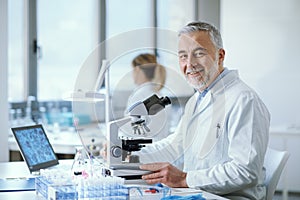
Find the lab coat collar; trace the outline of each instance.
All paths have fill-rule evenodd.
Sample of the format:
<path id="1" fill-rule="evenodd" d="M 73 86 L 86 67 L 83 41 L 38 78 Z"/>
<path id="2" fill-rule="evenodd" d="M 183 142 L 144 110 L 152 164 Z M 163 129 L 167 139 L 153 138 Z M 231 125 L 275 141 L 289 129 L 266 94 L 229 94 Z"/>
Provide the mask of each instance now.
<path id="1" fill-rule="evenodd" d="M 216 95 L 223 92 L 229 85 L 237 79 L 238 79 L 238 71 L 236 70 L 231 70 L 219 80 L 209 91 L 210 91 L 212 95 Z"/>
<path id="2" fill-rule="evenodd" d="M 223 76 L 213 87 L 209 89 L 207 93 L 202 100 L 201 104 L 196 108 L 193 116 L 197 115 L 205 109 L 209 104 L 213 102 L 214 99 L 217 95 L 222 94 L 225 89 L 226 88 L 234 81 L 237 79 L 238 79 L 238 71 L 236 70 L 231 70 Z"/>

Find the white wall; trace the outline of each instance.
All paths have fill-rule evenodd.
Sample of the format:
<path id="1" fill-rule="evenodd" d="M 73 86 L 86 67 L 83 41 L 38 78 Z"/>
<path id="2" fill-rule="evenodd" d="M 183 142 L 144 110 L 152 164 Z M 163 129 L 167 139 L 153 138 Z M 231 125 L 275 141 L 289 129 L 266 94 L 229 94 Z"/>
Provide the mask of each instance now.
<path id="1" fill-rule="evenodd" d="M 288 126 L 295 125 L 300 128 L 300 93 L 298 89 L 300 85 L 300 79 L 299 52 L 300 39 L 299 35 L 300 29 L 300 0 L 287 0 L 283 1 L 277 0 L 255 0 L 249 1 L 231 0 L 221 1 L 221 30 L 226 51 L 225 65 L 231 69 L 238 69 L 242 78 L 259 93 L 271 112 L 272 118 L 272 126 Z"/>
<path id="2" fill-rule="evenodd" d="M 0 162 L 4 161 L 8 161 L 8 117 L 7 86 L 7 63 L 8 57 L 7 46 L 8 42 L 7 25 L 8 18 L 7 14 L 8 14 L 7 10 L 8 2 L 7 0 L 0 0 L 0 25 L 1 29 L 0 34 L 0 85 L 0 111 L 1 115 L 0 120 L 0 152 L 1 150 L 0 157 Z"/>

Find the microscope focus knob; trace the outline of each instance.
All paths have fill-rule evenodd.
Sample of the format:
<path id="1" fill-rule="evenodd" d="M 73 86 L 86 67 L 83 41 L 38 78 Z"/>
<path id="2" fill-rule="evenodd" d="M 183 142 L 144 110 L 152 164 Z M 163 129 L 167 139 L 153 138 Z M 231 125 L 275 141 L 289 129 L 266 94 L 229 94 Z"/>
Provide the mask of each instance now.
<path id="1" fill-rule="evenodd" d="M 122 153 L 122 151 L 121 147 L 117 146 L 113 146 L 112 148 L 111 146 L 111 152 L 112 156 L 117 158 L 121 157 Z"/>

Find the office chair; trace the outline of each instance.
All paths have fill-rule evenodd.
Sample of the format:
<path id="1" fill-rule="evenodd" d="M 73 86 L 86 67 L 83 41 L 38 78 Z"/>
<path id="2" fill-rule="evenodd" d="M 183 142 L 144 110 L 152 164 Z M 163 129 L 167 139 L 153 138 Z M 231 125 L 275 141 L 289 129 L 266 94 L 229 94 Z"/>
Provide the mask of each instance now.
<path id="1" fill-rule="evenodd" d="M 272 200 L 280 177 L 284 167 L 286 164 L 289 157 L 289 153 L 286 151 L 279 151 L 274 149 L 268 148 L 266 153 L 264 162 L 264 166 L 266 169 L 266 177 L 264 183 L 266 186 L 266 200 Z"/>

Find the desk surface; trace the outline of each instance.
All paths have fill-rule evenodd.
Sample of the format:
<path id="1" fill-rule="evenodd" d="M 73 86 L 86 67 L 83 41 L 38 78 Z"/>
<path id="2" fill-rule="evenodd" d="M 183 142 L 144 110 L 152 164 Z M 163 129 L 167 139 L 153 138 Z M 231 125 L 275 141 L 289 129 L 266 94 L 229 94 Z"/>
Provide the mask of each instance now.
<path id="1" fill-rule="evenodd" d="M 292 126 L 292 125 L 290 126 L 276 126 L 270 127 L 270 134 L 273 135 L 280 135 L 299 136 L 300 134 L 300 127 L 296 126 Z"/>
<path id="2" fill-rule="evenodd" d="M 5 200 L 9 199 L 14 200 L 22 200 L 26 199 L 35 200 L 45 200 L 42 196 L 38 195 L 36 195 L 35 191 L 23 191 L 21 192 L 1 192 L 0 195 L 0 200 Z M 226 199 L 219 196 L 215 195 L 205 192 L 203 192 L 203 195 L 206 200 L 226 200 Z M 188 193 L 180 192 L 181 193 L 172 192 L 174 196 L 175 195 L 188 195 L 193 193 L 186 192 Z"/>
<path id="3" fill-rule="evenodd" d="M 29 177 L 34 177 L 34 175 L 30 174 L 25 162 L 4 162 L 0 163 L 0 168 L 1 172 L 0 175 L 0 179 L 12 178 Z M 0 192 L 0 200 L 8 199 L 19 200 L 29 199 L 36 200 L 42 200 L 43 198 L 35 193 L 35 191 L 20 191 L 18 192 Z M 206 199 L 224 200 L 225 198 L 216 195 L 203 191 L 195 190 L 187 188 L 188 189 L 184 188 L 180 189 L 176 188 L 177 189 L 172 189 L 172 195 L 186 195 L 193 194 L 201 192 Z M 69 161 L 71 160 L 62 160 L 64 161 L 60 161 L 61 165 L 66 165 L 71 162 Z"/>
<path id="4" fill-rule="evenodd" d="M 0 168 L 1 172 L 0 175 L 0 179 L 10 178 L 14 178 L 25 177 L 32 176 L 30 173 L 28 168 L 27 167 L 25 162 L 0 162 Z"/>

